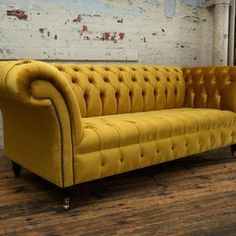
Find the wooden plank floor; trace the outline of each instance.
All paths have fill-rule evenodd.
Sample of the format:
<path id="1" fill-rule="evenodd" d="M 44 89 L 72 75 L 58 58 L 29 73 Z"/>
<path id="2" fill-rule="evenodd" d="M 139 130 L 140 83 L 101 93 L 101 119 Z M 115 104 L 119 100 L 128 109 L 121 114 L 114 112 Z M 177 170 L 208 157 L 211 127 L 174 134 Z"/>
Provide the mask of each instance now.
<path id="1" fill-rule="evenodd" d="M 157 235 L 165 236 L 170 235 L 212 235 L 217 236 L 236 235 L 236 159 L 230 156 L 229 150 L 223 149 L 216 152 L 206 153 L 155 166 L 141 170 L 80 185 L 75 190 L 73 194 L 73 208 L 68 212 L 61 211 L 60 204 L 60 191 L 51 184 L 24 169 L 21 178 L 13 178 L 10 162 L 1 155 L 0 160 L 0 235 L 51 235 L 55 236 L 64 235 Z"/>

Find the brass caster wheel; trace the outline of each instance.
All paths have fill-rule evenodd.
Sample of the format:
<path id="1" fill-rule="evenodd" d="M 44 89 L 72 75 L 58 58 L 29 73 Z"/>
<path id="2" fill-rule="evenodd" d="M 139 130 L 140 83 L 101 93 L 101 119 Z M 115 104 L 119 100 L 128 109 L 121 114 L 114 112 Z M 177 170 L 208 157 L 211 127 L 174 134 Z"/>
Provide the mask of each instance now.
<path id="1" fill-rule="evenodd" d="M 64 201 L 62 206 L 65 211 L 69 210 L 70 208 L 70 199 L 71 198 L 67 197 L 63 199 L 65 200 Z"/>

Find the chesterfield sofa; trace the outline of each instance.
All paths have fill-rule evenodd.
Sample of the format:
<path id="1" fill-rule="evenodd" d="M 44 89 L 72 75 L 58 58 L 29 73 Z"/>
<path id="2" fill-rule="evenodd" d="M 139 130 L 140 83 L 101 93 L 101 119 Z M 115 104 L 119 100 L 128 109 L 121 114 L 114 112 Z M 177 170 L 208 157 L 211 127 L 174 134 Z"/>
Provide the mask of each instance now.
<path id="1" fill-rule="evenodd" d="M 217 67 L 187 68 L 151 65 L 81 65 L 51 64 L 39 61 L 23 60 L 21 61 L 9 61 L 0 63 L 0 107 L 3 116 L 4 134 L 4 153 L 13 163 L 13 170 L 16 176 L 20 175 L 21 166 L 31 171 L 61 188 L 64 195 L 63 208 L 68 209 L 70 205 L 70 188 L 77 184 L 169 161 L 214 149 L 231 145 L 233 155 L 235 156 L 236 145 L 236 67 Z"/>

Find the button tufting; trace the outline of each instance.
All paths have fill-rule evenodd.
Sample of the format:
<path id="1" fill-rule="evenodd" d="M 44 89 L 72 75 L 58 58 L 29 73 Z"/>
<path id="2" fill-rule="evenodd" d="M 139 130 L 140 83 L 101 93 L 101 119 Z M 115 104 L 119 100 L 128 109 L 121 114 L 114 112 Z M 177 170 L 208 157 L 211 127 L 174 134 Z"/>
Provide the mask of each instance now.
<path id="1" fill-rule="evenodd" d="M 147 83 L 149 80 L 146 76 L 144 79 Z"/>
<path id="2" fill-rule="evenodd" d="M 131 67 L 132 71 L 136 71 L 136 68 L 132 68 Z"/>
<path id="3" fill-rule="evenodd" d="M 133 93 L 132 91 L 129 91 L 129 95 L 130 97 L 134 94 Z"/>
<path id="4" fill-rule="evenodd" d="M 157 93 L 157 90 L 155 88 L 154 90 L 154 94 L 156 97 Z"/>
<path id="5" fill-rule="evenodd" d="M 109 82 L 109 81 L 108 77 L 104 77 L 103 81 L 104 79 L 104 82 Z"/>
<path id="6" fill-rule="evenodd" d="M 147 93 L 143 90 L 142 93 L 143 96 Z"/>
<path id="7" fill-rule="evenodd" d="M 168 77 L 167 76 L 167 81 L 170 82 L 170 78 Z"/>
<path id="8" fill-rule="evenodd" d="M 104 69 L 105 71 L 109 71 L 110 70 L 109 67 L 105 67 Z"/>
<path id="9" fill-rule="evenodd" d="M 144 156 L 141 152 L 140 157 L 142 158 Z"/>
<path id="10" fill-rule="evenodd" d="M 137 81 L 136 77 L 132 77 L 132 81 L 135 82 Z"/>
<path id="11" fill-rule="evenodd" d="M 156 77 L 156 81 L 160 81 L 160 78 L 158 77 Z"/>
<path id="12" fill-rule="evenodd" d="M 121 77 L 118 78 L 119 82 L 123 82 L 123 78 Z"/>
<path id="13" fill-rule="evenodd" d="M 89 83 L 93 83 L 94 82 L 93 78 L 89 77 L 91 78 L 88 79 Z"/>
<path id="14" fill-rule="evenodd" d="M 148 71 L 148 69 L 144 67 L 143 69 L 144 71 Z"/>
<path id="15" fill-rule="evenodd" d="M 94 67 L 90 67 L 90 71 L 94 71 L 95 70 Z"/>
<path id="16" fill-rule="evenodd" d="M 80 70 L 77 68 L 73 68 L 74 71 L 77 72 Z"/>
<path id="17" fill-rule="evenodd" d="M 104 98 L 105 94 L 102 90 L 100 93 L 100 97 L 101 99 Z"/>
<path id="18" fill-rule="evenodd" d="M 119 91 L 116 91 L 115 94 L 116 98 L 118 98 L 120 94 L 119 95 Z"/>
<path id="19" fill-rule="evenodd" d="M 84 92 L 84 99 L 86 100 L 88 97 L 88 93 L 86 92 Z"/>
<path id="20" fill-rule="evenodd" d="M 72 83 L 76 83 L 77 81 L 77 79 L 73 78 L 72 81 Z"/>

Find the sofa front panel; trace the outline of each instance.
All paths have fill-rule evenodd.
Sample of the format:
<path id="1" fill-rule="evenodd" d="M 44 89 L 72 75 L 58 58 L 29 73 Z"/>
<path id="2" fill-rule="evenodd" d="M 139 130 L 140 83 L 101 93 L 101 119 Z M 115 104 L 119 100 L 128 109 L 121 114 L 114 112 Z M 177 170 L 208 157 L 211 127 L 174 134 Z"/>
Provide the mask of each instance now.
<path id="1" fill-rule="evenodd" d="M 143 65 L 60 65 L 55 65 L 68 79 L 71 83 L 80 108 L 82 117 L 88 117 L 123 113 L 138 112 L 162 109 L 175 108 L 182 107 L 185 94 L 185 82 L 183 78 L 183 74 L 181 68 L 175 67 L 170 67 Z"/>
<path id="2" fill-rule="evenodd" d="M 217 108 L 229 110 L 236 112 L 236 67 L 220 66 L 216 67 L 205 67 L 187 68 L 183 69 L 184 77 L 186 84 L 186 93 L 184 105 L 188 107 L 192 107 L 205 108 L 203 107 L 212 108 Z"/>

